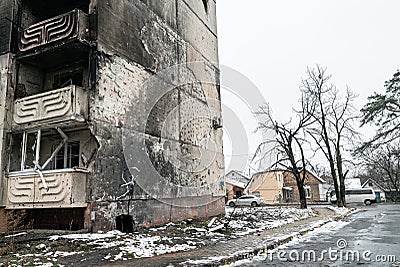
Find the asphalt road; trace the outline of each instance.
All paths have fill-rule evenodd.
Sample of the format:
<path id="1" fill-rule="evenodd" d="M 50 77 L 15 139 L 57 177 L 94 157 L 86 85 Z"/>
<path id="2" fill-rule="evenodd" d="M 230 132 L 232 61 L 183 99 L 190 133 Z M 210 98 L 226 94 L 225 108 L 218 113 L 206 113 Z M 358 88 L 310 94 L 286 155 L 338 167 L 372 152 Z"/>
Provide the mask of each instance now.
<path id="1" fill-rule="evenodd" d="M 359 265 L 370 266 L 400 266 L 400 205 L 375 204 L 367 207 L 363 206 L 359 206 L 360 211 L 347 217 L 342 221 L 329 223 L 321 228 L 314 231 L 275 250 L 265 255 L 260 256 L 249 263 L 246 263 L 241 266 L 355 266 Z"/>

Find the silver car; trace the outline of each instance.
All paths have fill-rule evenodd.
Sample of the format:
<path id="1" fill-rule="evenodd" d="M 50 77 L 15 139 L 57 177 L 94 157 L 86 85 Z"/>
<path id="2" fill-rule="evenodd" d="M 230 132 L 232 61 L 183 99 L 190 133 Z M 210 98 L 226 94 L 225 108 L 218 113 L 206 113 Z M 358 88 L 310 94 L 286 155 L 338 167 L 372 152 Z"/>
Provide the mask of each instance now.
<path id="1" fill-rule="evenodd" d="M 253 195 L 245 195 L 235 199 L 230 200 L 226 203 L 231 207 L 238 206 L 250 206 L 255 207 L 259 206 L 266 205 L 266 204 L 265 200 Z"/>

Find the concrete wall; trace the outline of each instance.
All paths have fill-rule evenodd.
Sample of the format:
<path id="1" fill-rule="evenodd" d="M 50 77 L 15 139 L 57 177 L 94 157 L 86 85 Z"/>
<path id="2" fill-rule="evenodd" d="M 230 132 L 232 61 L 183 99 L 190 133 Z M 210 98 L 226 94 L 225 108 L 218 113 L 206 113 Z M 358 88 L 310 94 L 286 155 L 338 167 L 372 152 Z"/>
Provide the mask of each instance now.
<path id="1" fill-rule="evenodd" d="M 200 119 L 188 122 L 190 117 L 197 112 L 196 108 L 204 105 L 208 107 L 211 118 L 221 118 L 217 44 L 215 14 L 215 2 L 210 0 L 207 14 L 201 1 L 177 1 L 173 0 L 157 1 L 146 0 L 140 1 L 125 1 L 98 1 L 96 8 L 98 16 L 96 85 L 92 91 L 90 101 L 90 114 L 93 124 L 91 129 L 99 144 L 99 149 L 93 167 L 91 200 L 96 202 L 93 206 L 96 218 L 95 228 L 111 228 L 116 216 L 122 213 L 132 213 L 137 222 L 148 225 L 194 217 L 202 217 L 223 212 L 225 190 L 221 184 L 223 177 L 222 129 L 214 129 L 212 119 Z M 139 167 L 140 175 L 155 179 L 150 192 L 143 186 L 137 185 L 134 194 L 135 201 L 131 203 L 129 211 L 127 202 L 115 203 L 116 198 L 124 193 L 125 189 L 120 187 L 122 174 L 129 176 L 128 168 Z M 172 76 L 162 77 L 163 85 L 171 89 L 155 103 L 151 102 L 153 92 L 145 85 L 148 79 L 177 64 L 184 64 L 171 71 Z M 152 166 L 142 166 L 145 159 L 131 152 L 132 159 L 127 163 L 122 138 L 127 128 L 133 140 L 139 140 L 131 146 L 144 145 Z M 213 153 L 212 157 L 206 168 L 191 172 L 191 160 L 205 153 Z M 196 196 L 174 191 L 176 187 L 188 187 L 199 188 Z M 180 80 L 199 81 L 194 84 L 178 86 L 169 86 Z M 180 202 L 184 206 L 188 203 L 200 203 L 189 207 L 180 207 Z M 193 101 L 190 106 L 184 105 L 185 101 Z M 159 174 L 164 181 L 156 182 Z M 191 65 L 194 60 L 202 63 Z M 163 132 L 167 120 L 167 130 Z M 213 83 L 201 83 L 205 80 Z M 183 165 L 177 165 L 176 159 Z"/>
<path id="2" fill-rule="evenodd" d="M 6 196 L 6 180 L 4 179 L 4 175 L 6 164 L 8 142 L 7 138 L 7 134 L 11 127 L 11 117 L 9 113 L 13 91 L 12 88 L 14 79 L 15 67 L 12 61 L 11 47 L 13 32 L 13 27 L 11 21 L 16 19 L 15 9 L 13 0 L 5 0 L 0 2 L 0 36 L 3 38 L 0 38 L 0 231 L 4 231 L 7 230 L 6 212 L 5 212 L 4 208 Z"/>
<path id="3" fill-rule="evenodd" d="M 12 30 L 13 26 L 11 22 L 12 20 L 16 21 L 16 13 L 14 7 L 14 2 L 16 1 L 10 0 L 2 0 L 0 3 L 0 37 L 1 35 L 0 42 L 0 55 L 3 54 L 10 52 L 11 48 L 12 39 L 11 37 L 13 33 Z"/>
<path id="4" fill-rule="evenodd" d="M 114 1 L 92 0 L 89 7 L 90 19 L 90 35 L 93 39 L 92 49 L 83 61 L 90 66 L 85 69 L 89 91 L 89 111 L 88 130 L 85 134 L 90 143 L 90 149 L 95 148 L 93 153 L 87 151 L 87 158 L 91 159 L 86 166 L 90 171 L 87 183 L 87 197 L 88 207 L 85 213 L 85 227 L 93 229 L 112 229 L 115 225 L 115 217 L 123 213 L 133 214 L 135 221 L 144 225 L 150 225 L 193 217 L 204 217 L 218 214 L 224 211 L 224 161 L 222 147 L 222 128 L 214 127 L 221 117 L 215 2 L 210 0 L 205 8 L 201 0 L 148 0 L 132 1 L 128 0 Z M 1 162 L 0 207 L 4 202 L 5 192 L 4 179 L 6 132 L 10 130 L 11 115 L 16 73 L 15 68 L 16 60 L 13 54 L 4 54 L 16 48 L 11 37 L 16 37 L 16 31 L 12 31 L 12 24 L 4 18 L 9 17 L 18 22 L 17 15 L 21 6 L 21 1 L 4 0 L 0 3 L 2 19 L 0 23 L 1 35 L 10 37 L 0 40 L 0 66 L 1 70 L 0 83 L 0 149 L 2 153 Z M 116 200 L 127 191 L 121 186 L 124 182 L 121 177 L 129 177 L 129 168 L 140 165 L 141 177 L 152 178 L 162 177 L 160 183 L 152 181 L 150 194 L 145 186 L 135 186 L 134 201 L 130 202 L 126 199 Z M 19 83 L 32 84 L 30 80 L 40 76 L 40 81 L 34 82 L 37 86 L 26 86 L 27 93 L 35 93 L 52 84 L 45 79 L 55 76 L 52 72 L 40 73 L 24 63 L 19 67 Z M 149 104 L 152 92 L 145 85 L 148 79 L 177 64 L 182 64 L 160 80 L 167 87 L 186 80 L 193 83 L 173 86 L 158 102 Z M 146 153 L 141 159 L 136 153 L 124 154 L 126 147 L 123 138 L 126 128 L 137 145 L 142 145 Z M 205 106 L 209 117 L 192 119 Z M 21 17 L 25 26 L 30 24 L 28 14 Z M 151 166 L 142 166 L 144 160 L 150 160 Z M 191 64 L 194 60 L 201 63 Z"/>
<path id="5" fill-rule="evenodd" d="M 12 101 L 11 101 L 13 94 L 13 83 L 14 79 L 15 67 L 12 60 L 12 54 L 8 53 L 0 56 L 0 149 L 1 153 L 0 160 L 0 206 L 4 205 L 5 202 L 6 184 L 4 177 L 5 170 L 8 157 L 8 153 L 7 153 L 10 149 L 8 145 L 9 140 L 7 135 L 11 129 L 11 117 Z"/>

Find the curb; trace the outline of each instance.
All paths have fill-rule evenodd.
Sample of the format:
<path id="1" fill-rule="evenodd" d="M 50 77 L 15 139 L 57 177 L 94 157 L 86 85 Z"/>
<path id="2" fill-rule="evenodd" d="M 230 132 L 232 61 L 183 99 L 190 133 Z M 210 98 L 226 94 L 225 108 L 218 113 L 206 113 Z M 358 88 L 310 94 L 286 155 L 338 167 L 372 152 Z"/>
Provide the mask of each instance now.
<path id="1" fill-rule="evenodd" d="M 321 222 L 319 224 L 312 226 L 300 231 L 290 235 L 265 244 L 261 247 L 252 248 L 247 251 L 238 252 L 238 253 L 228 256 L 224 258 L 207 263 L 204 263 L 196 266 L 212 267 L 232 264 L 240 260 L 249 259 L 253 258 L 255 256 L 261 255 L 266 253 L 270 250 L 272 250 L 283 244 L 285 244 L 291 241 L 296 237 L 303 236 L 324 225 L 330 222 L 334 221 L 338 221 L 348 216 L 358 212 L 359 210 L 355 208 L 351 208 L 349 211 L 343 214 L 337 215 L 331 218 Z"/>

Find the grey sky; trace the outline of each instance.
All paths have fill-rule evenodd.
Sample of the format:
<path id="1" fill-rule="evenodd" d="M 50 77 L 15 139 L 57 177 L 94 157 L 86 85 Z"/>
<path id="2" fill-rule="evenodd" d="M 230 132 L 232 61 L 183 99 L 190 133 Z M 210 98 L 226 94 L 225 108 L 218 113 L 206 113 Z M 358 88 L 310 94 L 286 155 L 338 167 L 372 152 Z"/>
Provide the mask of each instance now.
<path id="1" fill-rule="evenodd" d="M 220 63 L 235 69 L 244 74 L 255 83 L 272 107 L 275 118 L 279 120 L 288 120 L 291 115 L 291 108 L 297 106 L 300 93 L 298 87 L 307 67 L 319 64 L 328 68 L 328 72 L 333 74 L 333 80 L 340 89 L 347 85 L 359 95 L 357 102 L 358 108 L 362 107 L 369 95 L 376 91 L 383 91 L 383 84 L 399 68 L 400 56 L 400 35 L 398 31 L 400 23 L 400 0 L 291 0 L 268 1 L 264 0 L 217 0 L 217 11 Z M 243 108 L 239 107 L 233 98 L 223 94 L 223 104 L 238 109 L 241 116 L 249 128 L 255 127 L 246 116 Z M 225 137 L 225 153 L 230 154 L 229 142 Z M 255 138 L 251 138 L 250 147 L 255 148 Z M 226 78 L 222 72 L 222 84 Z"/>

